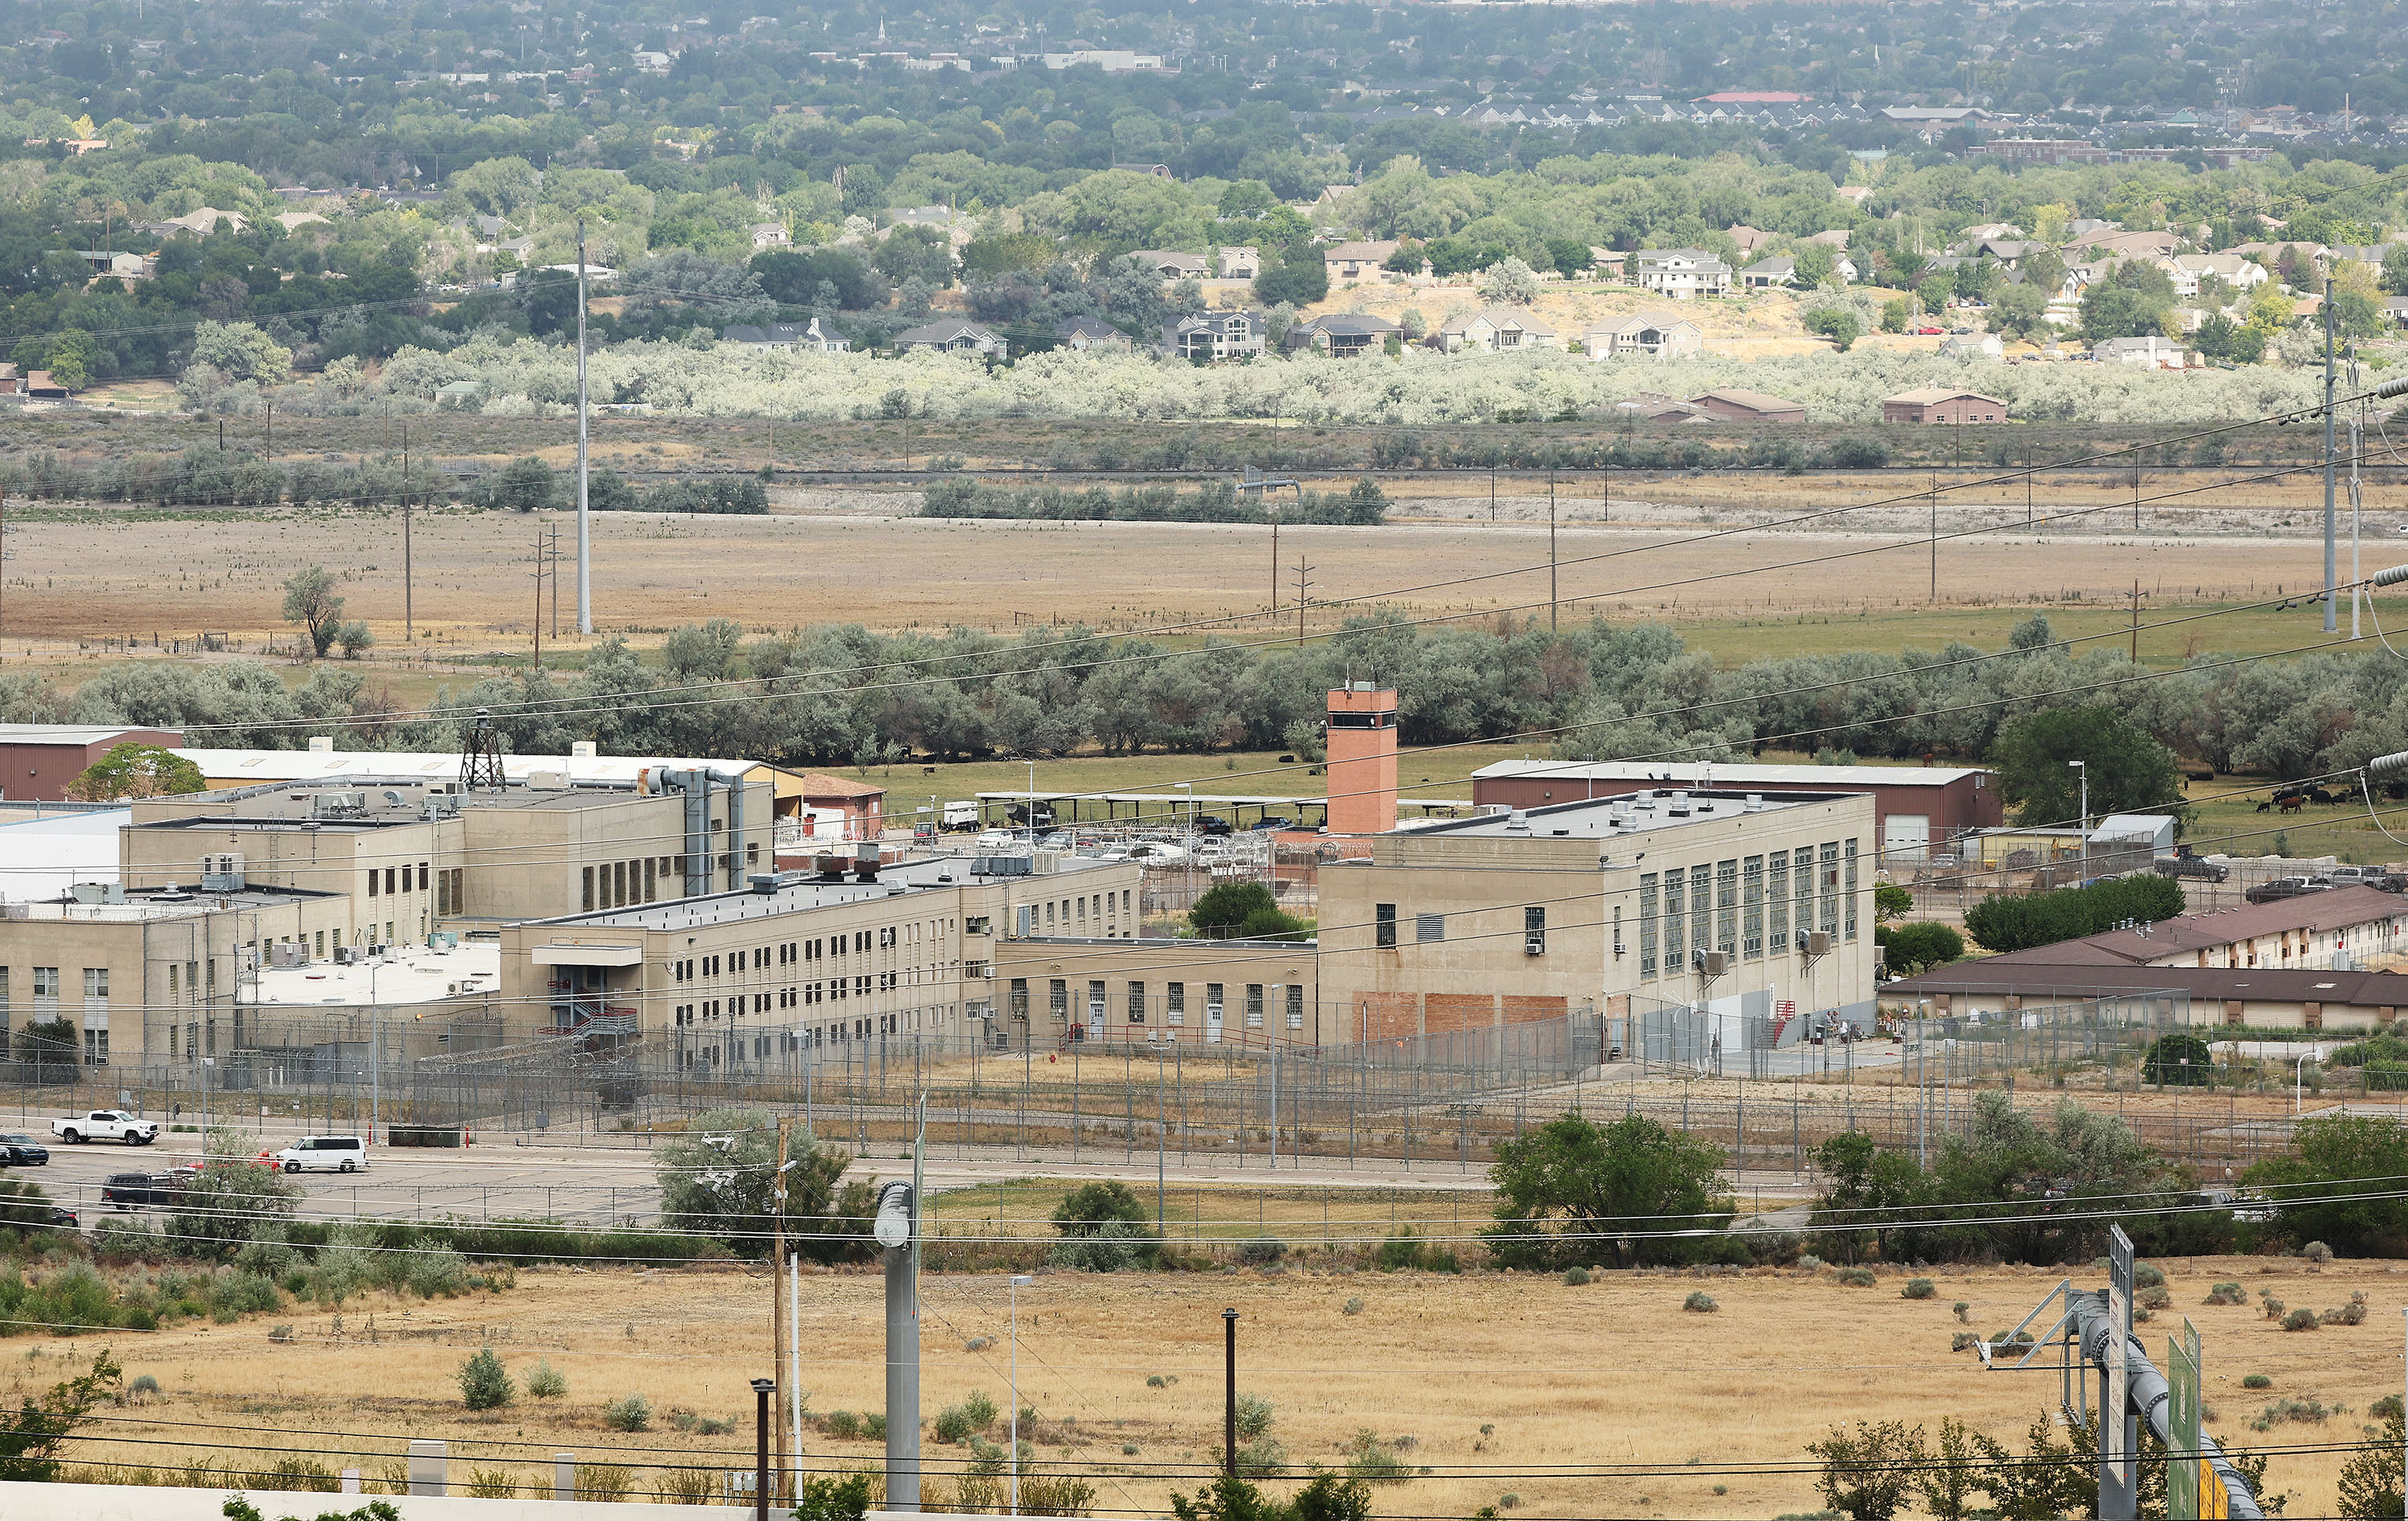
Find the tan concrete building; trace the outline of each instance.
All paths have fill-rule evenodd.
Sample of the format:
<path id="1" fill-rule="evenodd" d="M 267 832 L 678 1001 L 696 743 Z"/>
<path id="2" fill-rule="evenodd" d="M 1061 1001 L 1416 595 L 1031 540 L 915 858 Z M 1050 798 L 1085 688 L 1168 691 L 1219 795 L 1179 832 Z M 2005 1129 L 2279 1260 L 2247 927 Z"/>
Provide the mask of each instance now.
<path id="1" fill-rule="evenodd" d="M 1266 1046 L 1318 1043 L 1322 1032 L 1315 944 L 1199 940 L 1095 940 L 1075 939 L 1008 940 L 996 947 L 996 983 L 1007 1028 L 1029 1021 L 1039 1045 L 1064 1039 L 1113 1043 Z"/>
<path id="2" fill-rule="evenodd" d="M 695 771 L 653 772 L 646 786 L 584 787 L 555 782 L 470 793 L 447 783 L 358 778 L 339 785 L 274 784 L 139 801 L 121 839 L 121 872 L 129 888 L 216 882 L 340 895 L 350 905 L 349 922 L 313 928 L 308 954 L 324 960 L 350 947 L 424 943 L 436 929 L 466 930 L 741 887 L 771 863 L 770 784 L 765 777 L 685 789 L 662 778 L 695 778 Z"/>
<path id="3" fill-rule="evenodd" d="M 348 924 L 348 906 L 340 896 L 303 891 L 245 889 L 200 894 L 182 889 L 124 890 L 112 885 L 84 887 L 62 901 L 0 905 L 0 1028 L 15 1042 L 28 1025 L 64 1020 L 74 1032 L 76 1058 L 92 1067 L 173 1063 L 229 1055 L 249 1039 L 240 989 L 277 945 L 308 943 Z"/>
<path id="4" fill-rule="evenodd" d="M 549 1035 L 613 1043 L 640 1036 L 673 1040 L 681 1068 L 791 1069 L 810 1061 L 846 1058 L 888 1040 L 942 1054 L 1005 1040 L 1052 1043 L 1044 1019 L 1022 1020 L 996 1007 L 999 953 L 1007 940 L 1054 934 L 1125 942 L 1135 937 L 1140 868 L 1046 852 L 1031 857 L 939 856 L 882 868 L 868 854 L 824 858 L 831 869 L 765 879 L 756 888 L 524 923 L 500 930 L 500 1004 L 513 1040 Z"/>
<path id="5" fill-rule="evenodd" d="M 1408 1037 L 1556 1019 L 1584 1012 L 1618 1018 L 1633 995 L 1672 1005 L 1767 991 L 1774 1012 L 1847 1008 L 1871 999 L 1875 961 L 1871 917 L 1873 801 L 1862 794 L 1658 790 L 1410 827 L 1348 843 L 1343 857 L 1320 868 L 1319 971 L 1324 1044 Z"/>

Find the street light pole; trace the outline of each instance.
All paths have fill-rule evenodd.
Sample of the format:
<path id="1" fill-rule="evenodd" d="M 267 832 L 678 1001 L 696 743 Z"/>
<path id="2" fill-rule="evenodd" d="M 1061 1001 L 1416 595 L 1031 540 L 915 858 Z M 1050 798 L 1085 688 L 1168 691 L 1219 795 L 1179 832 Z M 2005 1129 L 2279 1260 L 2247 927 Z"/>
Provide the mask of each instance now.
<path id="1" fill-rule="evenodd" d="M 2080 827 L 2082 880 L 2086 882 L 2089 876 L 2088 862 L 2088 846 L 2089 842 L 2088 823 L 2086 761 L 2071 759 L 2067 765 L 2077 771 L 2080 784 L 2081 824 Z"/>
<path id="2" fill-rule="evenodd" d="M 1009 1435 L 1010 1448 L 1010 1514 L 1015 1516 L 1019 1514 L 1020 1465 L 1017 1439 L 1017 1422 L 1020 1404 L 1017 1394 L 1017 1291 L 1033 1284 L 1033 1275 L 1014 1274 L 1010 1277 L 1010 1406 Z"/>
<path id="3" fill-rule="evenodd" d="M 1225 1335 L 1225 1472 L 1232 1481 L 1238 1477 L 1236 1368 L 1238 1311 L 1232 1307 L 1224 1309 Z"/>

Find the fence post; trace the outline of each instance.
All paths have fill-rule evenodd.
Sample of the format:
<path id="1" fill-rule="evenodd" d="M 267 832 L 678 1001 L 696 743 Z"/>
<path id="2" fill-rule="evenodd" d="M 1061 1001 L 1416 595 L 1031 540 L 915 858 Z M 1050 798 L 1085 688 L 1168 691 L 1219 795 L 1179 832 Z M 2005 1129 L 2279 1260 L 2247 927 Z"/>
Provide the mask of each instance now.
<path id="1" fill-rule="evenodd" d="M 553 1477 L 552 1498 L 556 1500 L 572 1500 L 576 1499 L 576 1455 L 572 1452 L 555 1452 L 552 1456 Z"/>

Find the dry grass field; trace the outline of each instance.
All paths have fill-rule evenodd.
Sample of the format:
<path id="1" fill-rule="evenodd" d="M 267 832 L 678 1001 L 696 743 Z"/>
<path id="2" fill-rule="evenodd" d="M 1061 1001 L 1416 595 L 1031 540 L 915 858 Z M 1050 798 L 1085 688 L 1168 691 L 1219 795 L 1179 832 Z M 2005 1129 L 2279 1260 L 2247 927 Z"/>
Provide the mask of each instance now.
<path id="1" fill-rule="evenodd" d="M 1040 1277 L 1021 1299 L 1021 1395 L 1038 1412 L 1037 1457 L 1094 1477 L 1099 1510 L 1160 1514 L 1170 1487 L 1189 1487 L 1219 1438 L 1221 1308 L 1240 1311 L 1240 1385 L 1278 1407 L 1272 1432 L 1297 1465 L 1338 1463 L 1363 1430 L 1432 1474 L 1375 1491 L 1381 1514 L 1458 1517 L 1509 1495 L 1540 1516 L 1766 1517 L 1819 1508 L 1801 1449 L 1838 1419 L 1961 1419 L 2014 1445 L 2057 1398 L 2055 1373 L 1985 1371 L 1971 1353 L 1949 1353 L 1956 1300 L 1985 1335 L 2009 1327 L 2058 1280 L 2055 1270 L 1940 1270 L 1934 1299 L 1903 1299 L 1899 1275 L 1851 1289 L 1828 1272 L 1765 1270 L 1732 1277 L 1608 1273 L 1579 1288 L 1552 1278 L 1326 1272 L 1308 1266 L 1277 1274 Z M 414 1435 L 452 1438 L 456 1467 L 509 1468 L 533 1484 L 556 1448 L 630 1464 L 750 1465 L 749 1377 L 768 1371 L 767 1280 L 731 1272 L 539 1270 L 494 1296 L 291 1314 L 291 1341 L 273 1343 L 262 1320 L 120 1339 L 128 1376 L 156 1376 L 163 1395 L 114 1413 L 83 1459 L 165 1467 L 204 1456 L 268 1468 L 279 1451 L 377 1471 Z M 2356 1441 L 2369 1403 L 2398 1386 L 2401 1267 L 2342 1262 L 2319 1270 L 2294 1258 L 2166 1261 L 2174 1307 L 2142 1332 L 2157 1354 L 2186 1314 L 2201 1327 L 2212 1432 L 2258 1448 Z M 980 1389 L 1005 1403 L 1007 1307 L 1000 1276 L 930 1275 L 923 1282 L 924 1415 Z M 880 1280 L 853 1270 L 807 1279 L 802 1314 L 810 1411 L 874 1410 L 882 1405 Z M 489 1342 L 520 1376 L 541 1356 L 567 1375 L 566 1398 L 470 1416 L 452 1379 L 460 1360 Z M 2285 1334 L 2251 1306 L 2204 1308 L 2209 1286 L 2224 1280 L 2319 1309 L 2365 1291 L 2373 1308 L 2362 1325 Z M 2332 1514 L 2338 1454 L 2277 1454 L 2268 1478 L 2296 1516 Z M 82 1344 L 49 1341 L 12 1352 L 6 1399 L 53 1381 Z M 604 1401 L 640 1389 L 659 1412 L 651 1433 L 615 1433 L 599 1417 Z M 2274 1400 L 2317 1401 L 2334 1414 L 2257 1433 L 2249 1425 Z M 814 1437 L 809 1454 L 816 1464 L 874 1465 L 878 1445 Z M 674 1411 L 746 1418 L 731 1435 L 703 1439 L 668 1428 Z M 1720 1303 L 1713 1314 L 1684 1313 L 1683 1299 L 1701 1287 Z M 1611 1479 L 1561 1470 L 1605 1463 L 1647 1471 Z M 968 1456 L 929 1440 L 932 1474 Z M 241 1455 L 226 1444 L 247 1440 L 276 1451 Z M 2271 1390 L 2243 1391 L 2250 1373 L 2271 1377 Z"/>

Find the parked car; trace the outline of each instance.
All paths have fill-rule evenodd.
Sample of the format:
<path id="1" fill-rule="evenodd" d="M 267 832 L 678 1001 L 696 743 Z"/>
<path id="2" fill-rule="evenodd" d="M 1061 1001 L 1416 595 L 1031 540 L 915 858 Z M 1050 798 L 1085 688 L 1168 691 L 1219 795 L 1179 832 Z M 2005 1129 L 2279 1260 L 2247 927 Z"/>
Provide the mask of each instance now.
<path id="1" fill-rule="evenodd" d="M 2276 879 L 2252 887 L 2243 892 L 2245 900 L 2253 904 L 2269 903 L 2329 890 L 2332 884 L 2327 880 L 2319 877 L 2292 876 Z"/>
<path id="2" fill-rule="evenodd" d="M 2326 874 L 2335 886 L 2361 885 L 2396 893 L 2408 889 L 2408 876 L 2392 870 L 2386 867 L 2371 865 L 2344 865 L 2334 867 Z"/>
<path id="3" fill-rule="evenodd" d="M 1236 832 L 1233 824 L 1228 820 L 1210 814 L 1198 814 L 1193 819 L 1192 827 L 1194 833 L 1205 837 L 1229 837 Z"/>
<path id="4" fill-rule="evenodd" d="M 50 1161 L 49 1148 L 31 1136 L 21 1133 L 0 1133 L 0 1165 L 16 1166 L 45 1166 Z"/>
<path id="5" fill-rule="evenodd" d="M 998 852 L 1011 849 L 1019 844 L 1022 837 L 1015 831 L 1008 829 L 989 828 L 980 834 L 974 843 L 974 848 L 982 852 Z"/>
<path id="6" fill-rule="evenodd" d="M 2157 859 L 2153 868 L 2158 874 L 2172 878 L 2202 880 L 2214 882 L 2222 882 L 2229 877 L 2229 866 L 2195 855 L 2181 855 Z"/>
<path id="7" fill-rule="evenodd" d="M 81 1115 L 54 1120 L 50 1126 L 53 1136 L 74 1144 L 95 1141 L 118 1141 L 129 1145 L 148 1144 L 155 1141 L 159 1131 L 158 1122 L 139 1119 L 117 1111 L 93 1111 Z"/>
<path id="8" fill-rule="evenodd" d="M 1276 816 L 1267 816 L 1250 828 L 1256 833 L 1295 829 L 1298 827 L 1297 821 L 1290 818 Z"/>
<path id="9" fill-rule="evenodd" d="M 101 1201 L 125 1212 L 142 1206 L 167 1207 L 177 1203 L 182 1190 L 182 1179 L 172 1173 L 126 1172 L 110 1175 L 103 1184 Z"/>
<path id="10" fill-rule="evenodd" d="M 364 1141 L 358 1136 L 318 1136 L 303 1138 L 298 1143 L 274 1154 L 274 1163 L 288 1174 L 309 1170 L 328 1170 L 348 1173 L 365 1169 L 367 1162 Z"/>

